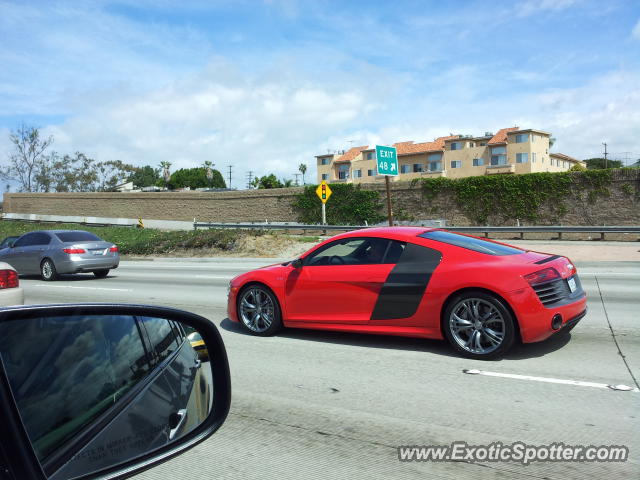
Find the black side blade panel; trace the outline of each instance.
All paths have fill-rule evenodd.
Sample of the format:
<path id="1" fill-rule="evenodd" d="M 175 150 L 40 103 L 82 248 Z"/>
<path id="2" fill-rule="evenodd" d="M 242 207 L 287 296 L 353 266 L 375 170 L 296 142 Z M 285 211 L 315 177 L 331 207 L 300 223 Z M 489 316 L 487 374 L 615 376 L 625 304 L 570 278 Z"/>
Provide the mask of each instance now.
<path id="1" fill-rule="evenodd" d="M 421 301 L 432 274 L 441 261 L 442 255 L 439 251 L 408 242 L 396 266 L 390 272 L 380 292 L 371 317 L 372 320 L 395 319 L 407 318 L 414 315 Z"/>

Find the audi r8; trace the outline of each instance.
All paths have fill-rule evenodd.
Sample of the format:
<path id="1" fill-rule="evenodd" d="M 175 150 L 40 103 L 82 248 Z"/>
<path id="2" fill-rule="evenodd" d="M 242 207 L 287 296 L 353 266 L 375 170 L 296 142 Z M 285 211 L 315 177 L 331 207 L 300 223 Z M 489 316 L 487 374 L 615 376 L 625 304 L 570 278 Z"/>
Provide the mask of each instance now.
<path id="1" fill-rule="evenodd" d="M 228 299 L 228 316 L 252 334 L 265 336 L 274 334 L 282 327 L 304 328 L 445 339 L 460 353 L 469 357 L 483 359 L 503 355 L 517 342 L 529 343 L 541 341 L 557 333 L 570 331 L 586 313 L 586 296 L 574 265 L 566 257 L 526 250 L 495 241 L 443 230 L 414 227 L 389 227 L 354 231 L 338 235 L 319 244 L 295 260 L 262 268 L 239 275 L 230 281 Z"/>

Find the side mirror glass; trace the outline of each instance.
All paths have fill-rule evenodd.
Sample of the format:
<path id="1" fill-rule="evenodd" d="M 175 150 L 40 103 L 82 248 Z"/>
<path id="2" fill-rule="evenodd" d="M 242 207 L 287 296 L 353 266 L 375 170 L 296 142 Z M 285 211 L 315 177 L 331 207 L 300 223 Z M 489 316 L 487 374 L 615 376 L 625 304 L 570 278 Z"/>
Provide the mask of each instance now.
<path id="1" fill-rule="evenodd" d="M 302 260 L 299 257 L 291 262 L 291 266 L 297 269 L 302 268 L 303 264 Z"/>
<path id="2" fill-rule="evenodd" d="M 20 307 L 0 312 L 0 372 L 5 396 L 10 398 L 14 429 L 7 441 L 24 442 L 23 450 L 31 453 L 16 468 L 40 469 L 44 478 L 64 479 L 100 476 L 105 472 L 132 471 L 145 468 L 195 444 L 212 434 L 223 422 L 228 412 L 230 400 L 229 369 L 223 343 L 213 323 L 194 314 L 165 308 L 118 305 L 82 306 L 66 305 L 47 307 Z"/>

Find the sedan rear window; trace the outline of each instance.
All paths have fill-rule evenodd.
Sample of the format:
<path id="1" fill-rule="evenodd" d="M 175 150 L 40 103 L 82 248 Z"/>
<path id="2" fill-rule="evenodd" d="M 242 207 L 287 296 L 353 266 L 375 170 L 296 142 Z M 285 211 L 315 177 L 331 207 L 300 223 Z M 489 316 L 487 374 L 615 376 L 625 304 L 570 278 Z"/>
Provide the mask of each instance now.
<path id="1" fill-rule="evenodd" d="M 68 232 L 63 232 L 54 234 L 63 242 L 74 242 L 97 241 L 103 241 L 98 237 L 91 233 L 83 231 L 72 231 Z"/>
<path id="2" fill-rule="evenodd" d="M 520 254 L 524 252 L 523 250 L 508 246 L 499 244 L 481 239 L 458 234 L 446 231 L 435 230 L 423 233 L 417 236 L 424 238 L 437 241 L 482 253 L 499 256 Z"/>

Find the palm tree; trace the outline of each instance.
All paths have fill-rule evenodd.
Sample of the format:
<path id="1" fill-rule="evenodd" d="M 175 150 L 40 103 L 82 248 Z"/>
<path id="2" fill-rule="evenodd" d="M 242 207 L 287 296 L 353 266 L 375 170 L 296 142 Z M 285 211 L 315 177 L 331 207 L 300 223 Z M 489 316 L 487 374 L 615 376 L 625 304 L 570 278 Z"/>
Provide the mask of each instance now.
<path id="1" fill-rule="evenodd" d="M 299 165 L 299 171 L 300 171 L 302 175 L 303 185 L 305 185 L 305 183 L 304 176 L 307 170 L 307 168 L 306 164 L 303 163 Z"/>

